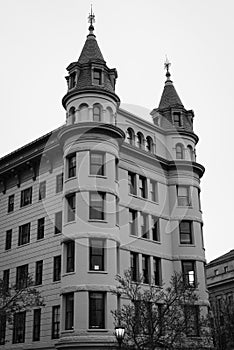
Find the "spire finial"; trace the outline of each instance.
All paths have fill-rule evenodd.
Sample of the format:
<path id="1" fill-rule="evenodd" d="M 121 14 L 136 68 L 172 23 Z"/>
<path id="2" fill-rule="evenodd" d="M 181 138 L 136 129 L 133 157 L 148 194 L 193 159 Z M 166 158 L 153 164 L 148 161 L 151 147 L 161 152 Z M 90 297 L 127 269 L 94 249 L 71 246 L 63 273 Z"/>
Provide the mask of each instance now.
<path id="1" fill-rule="evenodd" d="M 93 23 L 95 23 L 95 16 L 92 10 L 92 3 L 91 5 L 91 11 L 88 17 L 88 21 L 90 24 L 89 28 L 90 34 L 93 34 L 94 28 Z"/>
<path id="2" fill-rule="evenodd" d="M 164 68 L 165 68 L 167 72 L 166 73 L 167 80 L 170 80 L 170 77 L 171 75 L 169 71 L 169 66 L 170 68 L 171 64 L 168 59 L 168 58 L 166 54 L 165 64 L 164 62 Z"/>

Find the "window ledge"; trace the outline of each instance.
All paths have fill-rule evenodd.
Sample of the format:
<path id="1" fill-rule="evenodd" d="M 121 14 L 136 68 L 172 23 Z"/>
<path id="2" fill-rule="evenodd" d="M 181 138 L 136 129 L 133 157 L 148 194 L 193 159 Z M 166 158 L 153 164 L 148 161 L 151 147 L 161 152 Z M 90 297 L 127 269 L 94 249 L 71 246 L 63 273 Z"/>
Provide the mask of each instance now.
<path id="1" fill-rule="evenodd" d="M 102 270 L 88 270 L 88 273 L 95 274 L 95 273 L 100 274 L 108 274 L 108 273 L 105 269 L 104 271 Z"/>
<path id="2" fill-rule="evenodd" d="M 54 281 L 52 281 L 52 284 L 56 284 L 61 283 L 61 278 L 60 280 Z"/>
<path id="3" fill-rule="evenodd" d="M 101 175 L 89 174 L 89 177 L 94 178 L 102 178 L 107 179 L 107 176 L 105 175 Z"/>
<path id="4" fill-rule="evenodd" d="M 161 241 L 157 241 L 149 238 L 145 238 L 140 236 L 138 238 L 143 240 L 148 241 L 151 243 L 153 242 L 157 244 L 161 244 Z"/>
<path id="5" fill-rule="evenodd" d="M 182 208 L 186 208 L 193 209 L 193 206 L 191 205 L 177 205 L 177 207 Z"/>
<path id="6" fill-rule="evenodd" d="M 16 248 L 18 249 L 29 245 L 30 245 L 30 242 L 27 243 L 19 245 L 18 244 Z"/>
<path id="7" fill-rule="evenodd" d="M 159 205 L 159 201 L 152 201 L 151 199 L 142 197 L 137 195 L 137 194 L 128 193 L 129 196 L 142 200 L 147 201 L 151 203 L 153 203 Z"/>
<path id="8" fill-rule="evenodd" d="M 64 277 L 69 276 L 75 274 L 75 271 L 71 271 L 73 272 L 66 272 L 60 276 Z"/>
<path id="9" fill-rule="evenodd" d="M 67 178 L 64 180 L 64 184 L 65 183 L 71 180 L 77 179 L 77 176 L 73 176 L 71 177 Z"/>
<path id="10" fill-rule="evenodd" d="M 28 207 L 32 206 L 33 203 L 32 203 L 22 206 L 19 207 L 20 211 L 22 209 L 24 209 Z"/>
<path id="11" fill-rule="evenodd" d="M 88 222 L 97 222 L 104 223 L 108 223 L 108 221 L 107 220 L 95 219 L 89 219 Z"/>
<path id="12" fill-rule="evenodd" d="M 97 329 L 93 328 L 95 329 L 87 329 L 87 332 L 108 332 L 108 330 L 107 329 L 103 329 L 95 328 Z"/>
<path id="13" fill-rule="evenodd" d="M 186 243 L 182 244 L 184 243 L 180 243 L 179 246 L 180 247 L 186 247 L 184 246 L 189 247 L 196 247 L 196 246 L 193 242 L 192 244 Z"/>

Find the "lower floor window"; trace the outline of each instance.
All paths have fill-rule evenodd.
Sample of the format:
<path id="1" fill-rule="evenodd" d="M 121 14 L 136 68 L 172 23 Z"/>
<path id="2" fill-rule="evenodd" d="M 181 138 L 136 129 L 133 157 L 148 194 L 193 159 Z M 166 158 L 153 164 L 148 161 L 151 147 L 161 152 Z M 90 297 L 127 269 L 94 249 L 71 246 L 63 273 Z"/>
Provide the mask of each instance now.
<path id="1" fill-rule="evenodd" d="M 186 330 L 187 336 L 199 336 L 200 331 L 199 326 L 199 306 L 195 305 L 186 305 L 185 308 L 185 314 L 186 326 Z"/>
<path id="2" fill-rule="evenodd" d="M 35 309 L 34 311 L 33 328 L 33 341 L 39 341 L 40 339 L 40 332 L 41 316 L 41 309 Z"/>
<path id="3" fill-rule="evenodd" d="M 20 312 L 15 314 L 14 316 L 13 333 L 13 343 L 24 343 L 25 339 L 25 328 L 26 312 L 24 311 L 25 312 Z"/>
<path id="4" fill-rule="evenodd" d="M 60 328 L 60 306 L 58 305 L 54 306 L 53 305 L 52 312 L 52 339 L 57 339 L 59 338 Z"/>
<path id="5" fill-rule="evenodd" d="M 65 295 L 65 330 L 73 329 L 74 323 L 74 293 L 69 293 Z"/>
<path id="6" fill-rule="evenodd" d="M 4 345 L 5 343 L 6 327 L 6 317 L 4 314 L 0 316 L 0 345 Z"/>
<path id="7" fill-rule="evenodd" d="M 104 329 L 105 327 L 105 293 L 103 292 L 90 292 L 89 295 L 89 328 L 92 329 Z"/>

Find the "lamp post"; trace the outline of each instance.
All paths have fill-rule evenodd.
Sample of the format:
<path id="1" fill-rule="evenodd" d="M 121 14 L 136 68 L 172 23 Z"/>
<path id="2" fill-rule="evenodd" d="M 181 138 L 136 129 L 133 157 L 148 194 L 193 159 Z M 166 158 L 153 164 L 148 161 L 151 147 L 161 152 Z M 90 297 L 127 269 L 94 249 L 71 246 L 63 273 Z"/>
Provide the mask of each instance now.
<path id="1" fill-rule="evenodd" d="M 120 326 L 115 327 L 115 336 L 117 340 L 119 345 L 119 349 L 121 349 L 121 347 L 125 333 L 125 328 L 119 325 Z"/>

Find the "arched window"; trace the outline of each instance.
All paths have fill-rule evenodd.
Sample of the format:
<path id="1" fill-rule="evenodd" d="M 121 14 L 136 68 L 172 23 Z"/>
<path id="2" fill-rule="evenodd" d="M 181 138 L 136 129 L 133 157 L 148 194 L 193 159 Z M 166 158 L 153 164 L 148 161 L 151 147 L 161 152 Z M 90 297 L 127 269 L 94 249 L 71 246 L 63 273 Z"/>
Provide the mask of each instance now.
<path id="1" fill-rule="evenodd" d="M 137 135 L 137 145 L 140 149 L 144 149 L 144 137 L 142 133 L 140 132 L 138 132 Z"/>
<path id="2" fill-rule="evenodd" d="M 184 152 L 183 145 L 179 143 L 177 144 L 176 145 L 176 159 L 183 159 L 184 157 Z"/>
<path id="3" fill-rule="evenodd" d="M 153 141 L 151 137 L 149 136 L 147 136 L 146 139 L 146 147 L 147 151 L 153 153 Z"/>
<path id="4" fill-rule="evenodd" d="M 76 113 L 75 107 L 71 107 L 69 110 L 69 114 L 71 122 L 71 124 L 74 124 L 75 122 L 75 111 Z"/>
<path id="5" fill-rule="evenodd" d="M 88 105 L 84 103 L 81 104 L 81 106 L 80 104 L 78 109 L 79 111 L 78 121 L 88 121 L 89 117 L 88 119 Z"/>
<path id="6" fill-rule="evenodd" d="M 134 133 L 133 129 L 129 128 L 127 130 L 127 136 L 126 140 L 130 145 L 134 145 Z"/>
<path id="7" fill-rule="evenodd" d="M 113 111 L 111 107 L 107 107 L 106 112 L 106 122 L 113 124 L 114 122 L 114 116 Z"/>
<path id="8" fill-rule="evenodd" d="M 191 145 L 188 145 L 187 147 L 190 159 L 193 161 L 194 159 L 194 153 L 193 149 Z"/>
<path id="9" fill-rule="evenodd" d="M 93 121 L 98 122 L 102 121 L 101 120 L 101 109 L 100 105 L 94 105 L 93 108 Z"/>

